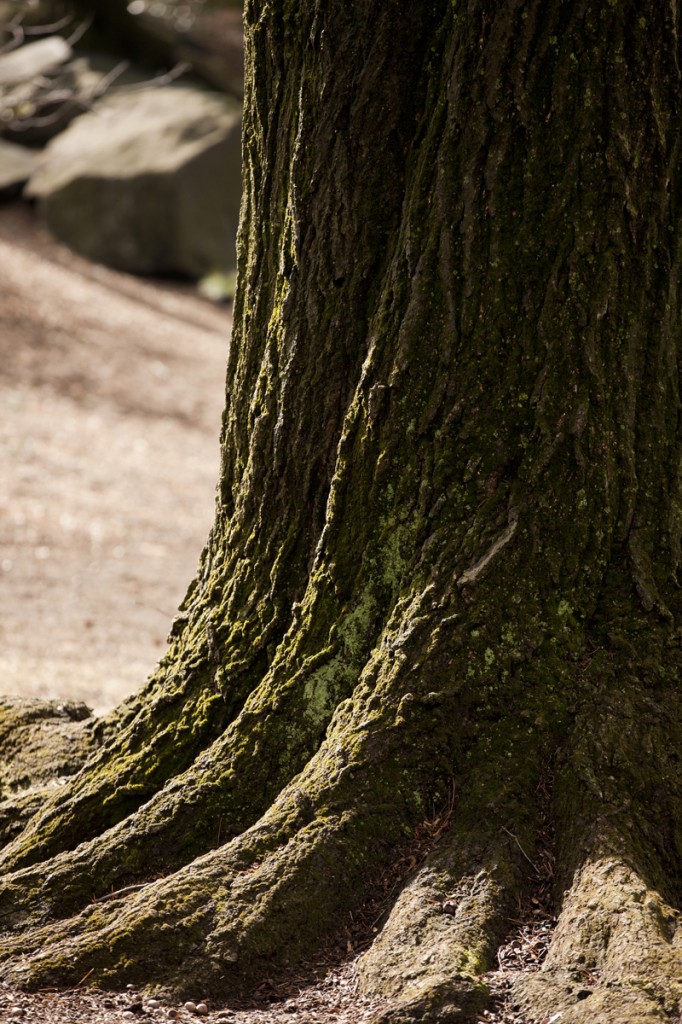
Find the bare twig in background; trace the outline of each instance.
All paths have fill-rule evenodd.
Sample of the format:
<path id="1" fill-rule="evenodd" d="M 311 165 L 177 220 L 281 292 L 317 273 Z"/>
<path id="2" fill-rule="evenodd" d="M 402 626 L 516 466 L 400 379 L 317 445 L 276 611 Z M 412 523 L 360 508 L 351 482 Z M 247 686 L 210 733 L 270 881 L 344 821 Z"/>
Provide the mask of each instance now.
<path id="1" fill-rule="evenodd" d="M 5 27 L 4 32 L 9 33 L 11 37 L 8 41 L 0 46 L 0 55 L 11 52 L 21 46 L 24 41 L 25 31 L 21 24 L 10 24 Z"/>
<path id="2" fill-rule="evenodd" d="M 92 91 L 90 95 L 92 99 L 97 99 L 104 95 L 116 79 L 130 67 L 130 62 L 126 60 L 120 62 L 109 72 L 102 78 L 100 82 Z"/>
<path id="3" fill-rule="evenodd" d="M 176 80 L 191 69 L 191 64 L 184 62 L 180 62 L 167 72 L 141 82 L 117 87 L 113 92 L 117 95 L 123 93 L 129 93 L 143 90 L 151 86 L 158 87 L 170 84 Z"/>
<path id="4" fill-rule="evenodd" d="M 66 27 L 73 21 L 74 14 L 67 14 L 60 19 L 48 25 L 30 26 L 23 26 L 23 33 L 27 36 L 51 34 L 57 32 Z"/>
<path id="5" fill-rule="evenodd" d="M 71 46 L 75 46 L 78 41 L 82 38 L 92 25 L 94 20 L 94 15 L 90 15 L 80 23 L 66 40 L 67 43 Z"/>

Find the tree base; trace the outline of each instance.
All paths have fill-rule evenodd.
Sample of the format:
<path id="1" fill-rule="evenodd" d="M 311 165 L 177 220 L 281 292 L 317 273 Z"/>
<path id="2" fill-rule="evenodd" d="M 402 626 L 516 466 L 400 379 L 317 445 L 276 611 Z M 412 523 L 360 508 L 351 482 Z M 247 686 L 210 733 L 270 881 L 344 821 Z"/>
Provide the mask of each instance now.
<path id="1" fill-rule="evenodd" d="M 431 828 L 432 847 L 407 876 L 400 870 L 391 907 L 377 915 L 373 942 L 358 963 L 360 992 L 385 1002 L 382 1024 L 474 1020 L 490 1000 L 486 980 L 513 916 L 536 881 L 550 819 L 556 833 L 555 887 L 559 918 L 541 971 L 513 982 L 511 999 L 531 1020 L 562 1012 L 566 1020 L 621 1024 L 672 1020 L 682 1004 L 682 950 L 678 886 L 682 803 L 676 743 L 682 718 L 677 688 L 658 681 L 662 650 L 666 656 L 666 677 L 675 675 L 677 652 L 651 628 L 634 661 L 633 647 L 612 641 L 609 653 L 588 662 L 570 717 L 542 718 L 530 680 L 542 679 L 556 664 L 554 656 L 526 667 L 518 717 L 512 721 L 489 700 L 478 709 L 468 740 L 450 752 L 437 728 L 454 714 L 446 695 L 417 689 L 411 665 L 418 660 L 421 678 L 432 679 L 419 644 L 399 661 L 387 651 L 358 685 L 352 700 L 339 703 L 319 749 L 279 792 L 263 815 L 231 838 L 237 819 L 227 816 L 235 797 L 215 791 L 226 817 L 226 839 L 195 824 L 196 837 L 174 853 L 182 863 L 167 873 L 168 858 L 150 859 L 150 852 L 187 822 L 187 808 L 204 807 L 217 757 L 202 757 L 185 779 L 196 779 L 196 788 L 172 780 L 148 803 L 98 838 L 35 864 L 7 871 L 0 882 L 0 976 L 18 987 L 73 986 L 83 981 L 105 988 L 152 982 L 169 996 L 242 997 L 270 977 L 308 958 L 334 932 L 345 931 L 424 817 L 427 804 L 449 791 L 443 768 L 455 766 L 454 797 Z M 39 709 L 51 753 L 43 763 L 63 764 L 55 756 L 54 738 L 77 751 L 74 768 L 94 740 L 86 718 Z M 253 713 L 249 707 L 220 740 L 223 756 L 231 741 L 239 752 Z M 76 793 L 107 760 L 101 748 L 72 785 Z M 267 712 L 257 726 L 287 732 L 285 720 L 273 721 Z M 7 761 L 17 780 L 22 771 L 18 754 Z M 35 724 L 23 708 L 13 721 Z"/>

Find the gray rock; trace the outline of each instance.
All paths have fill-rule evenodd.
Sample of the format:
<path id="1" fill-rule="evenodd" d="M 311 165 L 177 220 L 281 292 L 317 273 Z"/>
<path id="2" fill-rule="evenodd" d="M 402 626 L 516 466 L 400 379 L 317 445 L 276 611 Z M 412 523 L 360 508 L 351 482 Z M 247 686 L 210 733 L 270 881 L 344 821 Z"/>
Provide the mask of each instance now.
<path id="1" fill-rule="evenodd" d="M 145 88 L 140 91 L 106 97 L 93 111 L 82 115 L 49 144 L 25 194 L 38 199 L 50 228 L 58 238 L 92 260 L 135 273 L 159 273 L 178 272 L 197 279 L 214 272 L 229 273 L 235 265 L 235 240 L 241 189 L 241 105 L 234 99 L 185 82 L 168 86 Z"/>
<path id="2" fill-rule="evenodd" d="M 71 55 L 71 48 L 65 40 L 58 36 L 53 36 L 29 43 L 9 52 L 0 54 L 0 87 L 9 87 L 31 80 L 52 70 L 67 61 Z"/>
<path id="3" fill-rule="evenodd" d="M 36 153 L 24 147 L 0 139 L 0 196 L 5 196 L 9 193 L 14 194 L 23 183 L 27 181 L 36 168 L 38 161 Z"/>
<path id="4" fill-rule="evenodd" d="M 218 88 L 238 96 L 243 96 L 243 77 L 244 71 L 242 9 L 227 6 L 221 9 L 212 9 L 208 6 L 200 9 L 191 23 L 185 28 L 176 28 L 173 43 L 173 52 L 177 60 L 188 62 L 196 73 Z"/>

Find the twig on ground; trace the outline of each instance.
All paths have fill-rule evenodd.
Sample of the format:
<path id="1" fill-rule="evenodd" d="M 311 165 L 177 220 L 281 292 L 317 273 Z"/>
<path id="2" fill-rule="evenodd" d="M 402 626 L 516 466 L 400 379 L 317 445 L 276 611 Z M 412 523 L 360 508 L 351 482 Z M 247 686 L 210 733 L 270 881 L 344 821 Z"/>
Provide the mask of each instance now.
<path id="1" fill-rule="evenodd" d="M 521 844 L 517 836 L 503 825 L 502 824 L 501 829 L 504 832 L 514 840 L 522 854 L 534 870 L 539 875 L 539 871 L 537 867 L 528 855 Z"/>

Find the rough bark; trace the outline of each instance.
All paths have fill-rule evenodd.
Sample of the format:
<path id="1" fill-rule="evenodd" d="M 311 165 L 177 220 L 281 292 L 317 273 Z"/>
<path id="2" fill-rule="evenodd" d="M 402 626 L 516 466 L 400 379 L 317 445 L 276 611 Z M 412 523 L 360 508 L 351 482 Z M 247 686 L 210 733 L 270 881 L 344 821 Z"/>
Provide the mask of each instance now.
<path id="1" fill-rule="evenodd" d="M 364 987 L 394 1000 L 385 1021 L 466 1019 L 486 1002 L 484 975 L 528 880 L 538 823 L 535 793 L 552 769 L 559 921 L 546 963 L 514 996 L 532 1018 L 550 1010 L 565 1021 L 666 1021 L 679 1012 L 682 996 L 680 722 L 680 309 L 681 85 L 677 2 L 651 7 L 572 0 L 436 3 L 250 0 L 245 8 L 247 67 L 240 264 L 215 525 L 158 672 L 142 693 L 90 731 L 99 748 L 78 776 L 49 800 L 2 852 L 0 974 L 21 984 L 148 981 L 228 995 L 309 952 L 369 896 L 376 876 L 454 782 L 457 798 L 449 831 L 402 891 L 361 967 Z"/>

